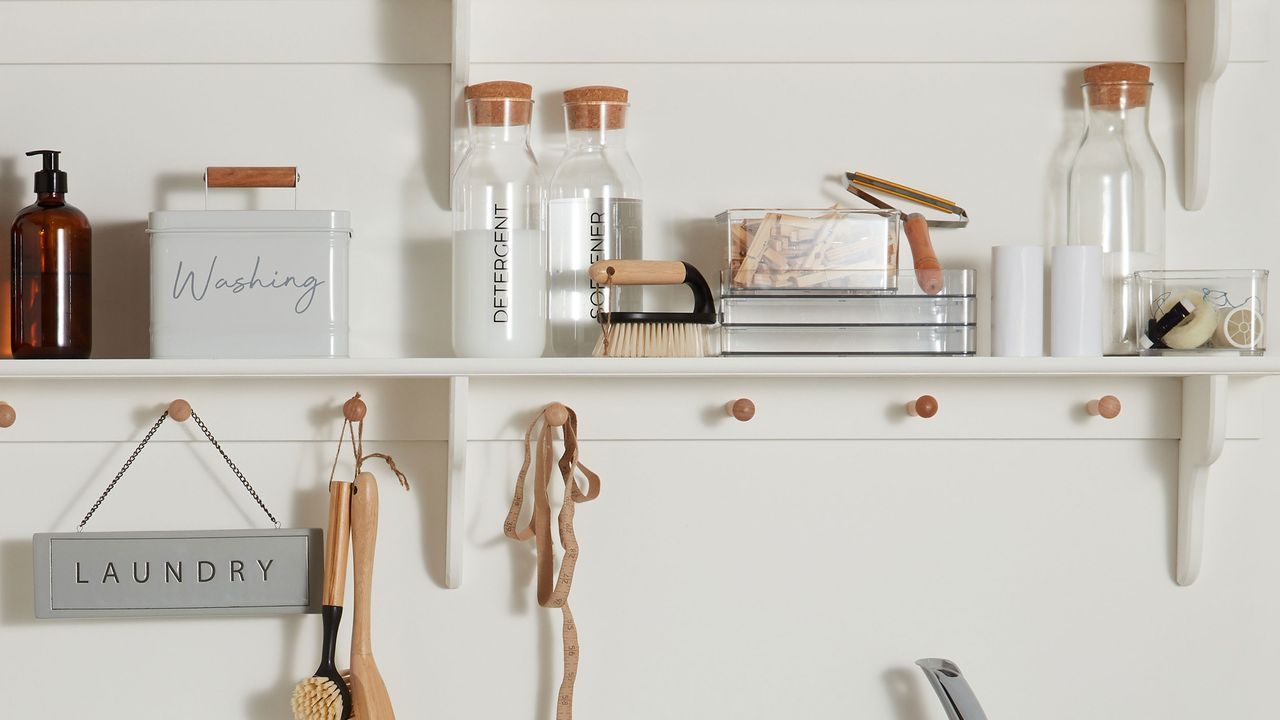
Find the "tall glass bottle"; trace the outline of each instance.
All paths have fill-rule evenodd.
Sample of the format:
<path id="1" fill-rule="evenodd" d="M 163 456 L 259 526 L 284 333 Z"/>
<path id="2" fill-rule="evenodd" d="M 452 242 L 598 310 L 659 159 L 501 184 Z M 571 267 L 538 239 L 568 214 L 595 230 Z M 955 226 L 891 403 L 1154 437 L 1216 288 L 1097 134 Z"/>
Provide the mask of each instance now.
<path id="1" fill-rule="evenodd" d="M 88 358 L 92 343 L 91 226 L 84 213 L 66 202 L 67 174 L 59 168 L 59 150 L 30 151 L 27 156 L 42 155 L 44 168 L 35 174 L 36 202 L 18 213 L 11 230 L 11 248 L 12 254 L 10 323 L 13 358 Z"/>
<path id="2" fill-rule="evenodd" d="M 1138 271 L 1164 269 L 1165 166 L 1149 132 L 1148 106 L 1152 90 L 1149 67 L 1130 63 L 1112 63 L 1090 67 L 1084 71 L 1085 134 L 1071 167 L 1068 183 L 1068 244 L 1102 246 L 1104 262 L 1103 353 L 1109 355 L 1132 355 L 1138 352 L 1133 306 L 1132 274 Z"/>
<path id="3" fill-rule="evenodd" d="M 600 332 L 597 321 L 600 311 L 609 309 L 605 288 L 588 278 L 586 270 L 594 262 L 604 259 L 641 258 L 642 212 L 640 176 L 627 149 L 625 129 L 629 95 L 627 89 L 604 86 L 586 86 L 564 92 L 564 112 L 568 146 L 550 183 L 548 221 L 549 249 L 549 311 L 551 354 L 558 356 L 590 356 Z M 625 310 L 640 310 L 640 288 L 632 288 L 625 294 L 618 292 L 615 308 Z"/>
<path id="4" fill-rule="evenodd" d="M 454 175 L 451 190 L 453 213 L 452 283 L 453 301 L 452 340 L 455 354 L 460 357 L 541 357 L 546 341 L 546 270 L 544 232 L 544 187 L 529 141 L 532 112 L 531 86 L 519 82 L 495 81 L 466 87 L 469 131 L 469 146 Z"/>

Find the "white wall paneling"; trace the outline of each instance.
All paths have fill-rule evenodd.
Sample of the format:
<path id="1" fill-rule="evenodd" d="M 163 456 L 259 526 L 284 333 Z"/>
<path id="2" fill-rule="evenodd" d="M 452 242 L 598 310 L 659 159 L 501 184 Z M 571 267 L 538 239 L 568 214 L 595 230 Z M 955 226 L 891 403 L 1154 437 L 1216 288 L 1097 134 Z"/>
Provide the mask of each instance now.
<path id="1" fill-rule="evenodd" d="M 913 0 L 909 2 L 843 2 L 839 0 L 807 0 L 801 5 L 763 0 L 653 0 L 643 4 L 581 0 L 547 0 L 537 3 L 472 0 L 474 28 L 472 61 L 487 63 L 626 63 L 927 62 L 1061 62 L 1082 63 L 1123 57 L 1137 62 L 1180 63 L 1186 58 L 1187 17 L 1183 0 L 1083 0 L 1026 3 L 1015 0 L 971 0 L 960 4 L 946 0 Z M 1234 0 L 1239 27 L 1232 42 L 1232 61 L 1260 61 L 1271 56 L 1267 42 L 1268 4 L 1267 0 Z"/>
<path id="2" fill-rule="evenodd" d="M 16 407 L 18 423 L 0 432 L 0 684 L 14 716 L 279 720 L 293 684 L 313 671 L 320 646 L 316 618 L 38 623 L 32 619 L 30 534 L 72 528 L 168 401 L 187 397 L 286 525 L 321 527 L 341 401 L 360 390 L 369 401 L 368 444 L 393 455 L 414 485 L 407 495 L 385 481 L 374 621 L 380 664 L 401 717 L 551 717 L 559 666 L 554 614 L 536 607 L 529 550 L 502 537 L 525 424 L 546 401 L 565 401 L 582 412 L 583 460 L 604 477 L 603 494 L 576 517 L 583 548 L 573 599 L 583 647 L 578 699 L 581 716 L 926 719 L 942 716 L 911 660 L 942 654 L 960 663 L 992 718 L 1269 718 L 1274 709 L 1270 663 L 1280 631 L 1280 573 L 1265 549 L 1280 546 L 1279 424 L 1266 411 L 1279 400 L 1274 359 L 730 358 L 693 361 L 468 361 L 449 359 L 449 178 L 465 82 L 513 78 L 535 86 L 534 149 L 548 174 L 563 150 L 560 91 L 601 82 L 630 88 L 629 143 L 645 182 L 646 255 L 687 259 L 714 276 L 723 246 L 711 217 L 730 206 L 821 206 L 850 201 L 835 176 L 859 168 L 957 198 L 972 214 L 969 228 L 934 235 L 943 263 L 978 270 L 980 328 L 988 322 L 987 265 L 993 243 L 1053 244 L 1064 226 L 1065 172 L 1081 133 L 1079 71 L 1095 61 L 1135 60 L 1153 65 L 1152 132 L 1168 166 L 1167 261 L 1172 268 L 1280 267 L 1265 211 L 1280 194 L 1275 10 L 1269 0 L 1232 0 L 1228 65 L 1212 88 L 1212 193 L 1193 213 L 1194 116 L 1198 43 L 1185 0 L 908 0 L 697 0 L 469 0 L 0 0 L 0 218 L 29 201 L 32 166 L 20 153 L 43 145 L 64 149 L 72 199 L 95 223 L 96 358 L 89 363 L 0 363 L 0 399 Z M 202 207 L 201 169 L 210 164 L 298 164 L 300 207 L 351 210 L 352 361 L 147 361 L 147 212 Z M 93 522 L 102 530 L 258 526 L 261 515 L 193 428 L 168 422 Z M 906 418 L 901 404 L 927 392 L 942 403 L 934 419 Z M 1124 408 L 1114 421 L 1085 415 L 1085 402 L 1117 394 Z M 723 403 L 741 396 L 756 401 L 757 417 L 743 424 L 724 416 Z M 279 199 L 265 190 L 220 197 L 226 207 L 271 206 Z M 1082 693 L 1062 692 L 1067 669 Z"/>
<path id="3" fill-rule="evenodd" d="M 20 412 L 22 422 L 0 433 L 0 444 L 40 441 L 55 436 L 62 442 L 129 441 L 142 434 L 168 400 L 113 408 L 107 397 L 159 395 L 161 388 L 184 394 L 207 418 L 224 417 L 222 439 L 320 442 L 333 437 L 346 391 L 334 387 L 369 385 L 362 392 L 377 412 L 369 416 L 371 441 L 447 441 L 445 587 L 458 588 L 462 582 L 467 449 L 472 441 L 521 441 L 528 418 L 552 400 L 566 403 L 593 421 L 581 427 L 583 440 L 717 441 L 966 439 L 1141 440 L 1180 439 L 1179 485 L 1178 583 L 1192 584 L 1200 571 L 1204 532 L 1204 509 L 1209 472 L 1221 454 L 1225 440 L 1259 438 L 1259 377 L 1242 374 L 1230 388 L 1226 374 L 1160 375 L 941 375 L 878 377 L 872 375 L 770 376 L 767 362 L 737 362 L 738 373 L 701 373 L 679 378 L 675 373 L 618 374 L 615 364 L 593 362 L 609 373 L 513 375 L 451 375 L 438 363 L 400 363 L 404 373 L 419 365 L 420 377 L 340 375 L 330 366 L 331 378 L 268 378 L 264 376 L 171 379 L 163 377 L 116 379 L 13 378 L 0 383 L 3 399 Z M 1119 396 L 1124 411 L 1112 421 L 1086 414 L 1087 402 L 1107 394 Z M 907 416 L 903 403 L 927 393 L 939 399 L 940 414 L 928 419 Z M 724 411 L 725 403 L 744 396 L 756 403 L 757 415 L 748 423 L 734 422 Z M 265 409 L 309 407 L 301 424 Z M 1275 364 L 1237 361 L 1218 364 L 1262 372 Z M 53 398 L 66 396 L 85 408 L 68 424 L 69 408 Z M 648 368 L 697 367 L 697 361 L 659 361 Z M 988 367 L 1031 365 L 1027 360 L 992 359 Z M 169 431 L 183 441 L 198 439 L 191 427 Z M 317 373 L 332 363 L 310 362 Z M 97 365 L 81 362 L 79 367 L 97 371 Z"/>
<path id="4" fill-rule="evenodd" d="M 254 3 L 220 0 L 5 0 L 0 11 L 13 37 L 0 48 L 0 64 L 50 64 L 153 63 L 160 64 L 367 63 L 392 64 L 449 63 L 449 0 L 275 0 Z M 57 28 L 57 32 L 21 32 L 20 28 Z"/>

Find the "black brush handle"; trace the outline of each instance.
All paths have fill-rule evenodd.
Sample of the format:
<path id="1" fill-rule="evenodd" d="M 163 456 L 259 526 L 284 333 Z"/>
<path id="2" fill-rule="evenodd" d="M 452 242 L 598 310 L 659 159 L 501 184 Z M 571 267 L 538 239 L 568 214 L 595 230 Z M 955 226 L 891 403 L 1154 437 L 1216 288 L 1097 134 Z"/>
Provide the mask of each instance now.
<path id="1" fill-rule="evenodd" d="M 336 666 L 335 661 L 337 638 L 343 612 L 342 606 L 324 605 L 322 609 L 322 623 L 323 627 L 322 648 L 322 658 L 321 663 L 315 674 L 316 677 L 323 677 L 334 683 L 339 691 L 342 704 L 341 720 L 350 720 L 353 705 L 349 687 L 342 677 Z"/>

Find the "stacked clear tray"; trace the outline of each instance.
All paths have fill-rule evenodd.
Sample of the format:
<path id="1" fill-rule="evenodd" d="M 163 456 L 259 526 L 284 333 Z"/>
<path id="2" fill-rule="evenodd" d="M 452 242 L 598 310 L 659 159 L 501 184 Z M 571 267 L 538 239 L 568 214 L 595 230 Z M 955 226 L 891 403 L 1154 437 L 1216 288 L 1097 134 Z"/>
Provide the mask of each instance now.
<path id="1" fill-rule="evenodd" d="M 942 270 L 943 287 L 935 294 L 927 294 L 918 283 L 915 271 L 901 271 L 896 278 L 896 290 L 860 291 L 825 289 L 820 290 L 736 288 L 726 281 L 722 285 L 721 314 L 721 346 L 723 355 L 937 355 L 960 356 L 976 354 L 976 306 L 973 270 Z"/>

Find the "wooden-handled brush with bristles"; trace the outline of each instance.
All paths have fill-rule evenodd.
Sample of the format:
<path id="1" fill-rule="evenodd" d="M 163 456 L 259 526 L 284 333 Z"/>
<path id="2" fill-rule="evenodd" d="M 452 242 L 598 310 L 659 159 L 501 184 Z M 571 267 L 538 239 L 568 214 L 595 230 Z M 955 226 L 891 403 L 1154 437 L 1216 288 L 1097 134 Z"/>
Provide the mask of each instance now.
<path id="1" fill-rule="evenodd" d="M 292 707 L 295 720 L 350 720 L 352 711 L 352 699 L 348 684 L 341 676 L 335 664 L 336 641 L 342 615 L 350 534 L 350 512 L 352 482 L 330 481 L 330 501 L 324 569 L 325 575 L 322 598 L 323 633 L 321 662 L 315 674 L 297 685 L 292 696 Z"/>
<path id="2" fill-rule="evenodd" d="M 604 331 L 592 354 L 603 357 L 705 357 L 712 353 L 709 329 L 716 321 L 714 301 L 706 280 L 694 266 L 684 261 L 604 260 L 591 265 L 587 272 L 596 285 L 687 285 L 694 295 L 694 306 L 692 312 L 602 312 L 599 317 Z"/>

